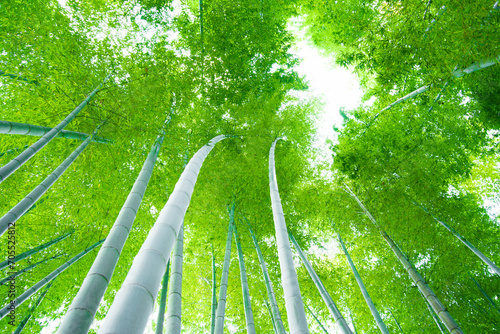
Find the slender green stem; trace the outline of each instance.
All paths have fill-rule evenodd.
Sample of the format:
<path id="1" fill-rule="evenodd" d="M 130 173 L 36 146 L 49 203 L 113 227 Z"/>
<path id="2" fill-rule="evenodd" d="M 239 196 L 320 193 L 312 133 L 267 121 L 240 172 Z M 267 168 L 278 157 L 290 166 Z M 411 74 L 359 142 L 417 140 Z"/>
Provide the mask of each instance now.
<path id="1" fill-rule="evenodd" d="M 169 259 L 165 273 L 163 277 L 162 284 L 159 307 L 157 322 L 156 334 L 163 334 L 164 321 L 165 315 L 166 306 L 166 302 L 168 290 L 169 273 L 170 265 L 170 259 Z"/>
<path id="2" fill-rule="evenodd" d="M 475 284 L 483 295 L 493 307 L 498 313 L 500 313 L 500 309 L 499 308 L 496 304 L 489 296 L 486 292 L 476 280 L 471 276 L 470 277 L 471 279 Z"/>
<path id="3" fill-rule="evenodd" d="M 314 313 L 309 307 L 308 305 L 304 303 L 305 306 L 308 311 L 313 317 L 320 327 L 325 334 L 329 334 L 325 327 L 324 327 L 320 321 Z"/>
<path id="4" fill-rule="evenodd" d="M 41 302 L 45 296 L 52 285 L 54 281 L 51 281 L 44 289 L 33 305 L 32 305 L 24 319 L 21 321 L 16 329 L 13 333 L 14 334 L 20 334 L 23 330 L 32 316 L 35 310 Z"/>
<path id="5" fill-rule="evenodd" d="M 211 315 L 212 313 L 211 322 L 211 334 L 214 334 L 215 330 L 215 324 L 217 305 L 216 286 L 217 288 L 216 279 L 216 274 L 215 257 L 213 247 L 212 245 L 212 294 Z"/>

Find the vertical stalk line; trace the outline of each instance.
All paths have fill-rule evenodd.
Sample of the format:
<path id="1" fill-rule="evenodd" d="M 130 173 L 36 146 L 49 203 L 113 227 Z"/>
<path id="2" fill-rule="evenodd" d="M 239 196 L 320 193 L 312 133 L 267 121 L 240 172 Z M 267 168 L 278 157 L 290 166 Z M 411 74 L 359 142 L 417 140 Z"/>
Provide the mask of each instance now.
<path id="1" fill-rule="evenodd" d="M 226 302 L 227 292 L 228 278 L 230 263 L 230 259 L 232 239 L 234 222 L 234 212 L 235 204 L 233 200 L 229 214 L 230 218 L 227 236 L 226 243 L 225 255 L 223 264 L 223 268 L 221 278 L 221 282 L 219 292 L 219 296 L 217 310 L 216 315 L 215 330 L 215 334 L 223 334 Z"/>
<path id="2" fill-rule="evenodd" d="M 291 233 L 289 233 L 290 240 L 291 240 L 310 276 L 317 288 L 327 307 L 338 326 L 341 333 L 346 334 L 350 334 L 352 333 L 350 329 L 342 315 L 334 302 L 328 292 L 325 288 L 321 280 L 314 270 L 312 266 L 308 260 L 295 239 Z"/>
<path id="3" fill-rule="evenodd" d="M 171 282 L 168 300 L 166 327 L 166 333 L 173 334 L 177 334 L 181 332 L 181 326 L 182 280 L 183 250 L 183 233 L 184 229 L 182 224 L 179 231 L 172 256 L 172 265 Z"/>
<path id="4" fill-rule="evenodd" d="M 49 142 L 58 135 L 60 131 L 64 129 L 86 105 L 103 86 L 110 76 L 109 74 L 99 86 L 94 89 L 81 104 L 74 109 L 65 119 L 36 142 L 29 147 L 19 155 L 4 166 L 0 168 L 0 183 L 6 179 L 15 171 L 39 151 Z"/>
<path id="5" fill-rule="evenodd" d="M 349 254 L 341 237 L 339 233 L 337 232 L 338 239 L 341 246 L 345 254 L 349 264 L 365 300 L 381 332 L 385 334 L 390 334 L 385 324 L 377 310 L 356 268 Z"/>
<path id="6" fill-rule="evenodd" d="M 276 234 L 276 239 L 282 279 L 285 298 L 285 303 L 290 332 L 293 334 L 305 333 L 309 333 L 304 307 L 301 295 L 296 272 L 293 261 L 293 258 L 288 238 L 288 234 L 284 215 L 279 194 L 276 178 L 275 165 L 275 150 L 276 142 L 281 138 L 278 138 L 272 143 L 269 155 L 269 178 L 271 201 Z"/>
<path id="7" fill-rule="evenodd" d="M 311 310 L 307 304 L 305 304 L 305 306 L 308 311 L 313 317 L 320 327 L 325 334 L 329 334 L 325 327 L 324 327 L 320 321 L 316 316 L 312 310 Z"/>
<path id="8" fill-rule="evenodd" d="M 17 263 L 17 262 L 26 258 L 41 251 L 42 250 L 47 248 L 54 244 L 55 244 L 65 239 L 71 235 L 75 231 L 73 230 L 71 231 L 66 233 L 48 242 L 31 249 L 18 255 L 12 259 L 8 259 L 0 263 L 0 270 L 4 269 L 5 268 L 11 264 Z"/>
<path id="9" fill-rule="evenodd" d="M 217 306 L 216 285 L 216 274 L 215 257 L 213 248 L 213 244 L 212 246 L 212 292 L 211 317 L 211 334 L 215 334 L 215 323 Z"/>
<path id="10" fill-rule="evenodd" d="M 115 268 L 124 245 L 128 237 L 149 181 L 163 141 L 165 132 L 162 129 L 162 132 L 155 141 L 129 194 L 116 219 L 109 233 L 106 241 L 100 250 L 84 280 L 81 287 L 64 316 L 57 332 L 59 334 L 86 334 L 89 330 L 103 296 L 110 282 Z"/>
<path id="11" fill-rule="evenodd" d="M 166 302 L 168 290 L 169 273 L 170 265 L 170 259 L 169 259 L 165 273 L 162 280 L 162 287 L 161 291 L 159 309 L 157 321 L 156 334 L 163 334 L 164 321 L 166 306 Z"/>
<path id="12" fill-rule="evenodd" d="M 32 316 L 35 310 L 44 298 L 53 283 L 53 281 L 51 281 L 45 288 L 35 302 L 31 307 L 28 312 L 28 313 L 19 324 L 15 331 L 14 330 L 13 334 L 20 334 L 23 330 Z"/>
<path id="13" fill-rule="evenodd" d="M 102 239 L 78 254 L 66 262 L 41 280 L 23 293 L 16 299 L 5 306 L 0 310 L 0 319 L 6 316 L 11 310 L 12 304 L 16 307 L 20 306 L 21 304 L 44 286 L 55 278 L 70 266 L 92 250 L 104 242 L 105 239 Z"/>
<path id="14" fill-rule="evenodd" d="M 117 293 L 109 310 L 98 331 L 99 334 L 108 333 L 123 333 L 127 332 L 142 333 L 146 327 L 148 319 L 153 310 L 163 274 L 179 230 L 190 201 L 194 186 L 203 161 L 216 143 L 224 139 L 226 135 L 221 135 L 212 139 L 208 144 L 204 146 L 193 156 L 181 175 L 173 191 L 133 262 L 128 274 L 121 288 Z"/>
<path id="15" fill-rule="evenodd" d="M 451 233 L 465 245 L 491 269 L 495 274 L 500 275 L 500 268 L 494 263 L 486 256 L 474 246 L 465 238 L 456 231 L 450 226 L 438 218 L 428 210 L 424 207 L 415 202 L 414 200 L 410 199 L 413 203 L 413 204 L 417 206 L 433 218 L 437 222 L 447 229 Z"/>
<path id="16" fill-rule="evenodd" d="M 248 282 L 244 261 L 243 253 L 240 241 L 238 237 L 237 230 L 236 226 L 234 226 L 234 235 L 237 247 L 240 271 L 240 275 L 242 287 L 242 292 L 244 307 L 247 329 L 247 333 L 252 334 L 250 333 L 256 334 L 252 310 L 251 306 Z"/>
<path id="17" fill-rule="evenodd" d="M 444 324 L 450 333 L 455 334 L 463 334 L 463 332 L 459 326 L 451 316 L 437 297 L 427 284 L 423 278 L 413 266 L 395 243 L 380 226 L 375 219 L 360 200 L 348 186 L 344 184 L 347 192 L 353 197 L 376 228 L 388 244 L 395 254 L 398 259 L 403 265 L 408 274 L 432 308 Z"/>
<path id="18" fill-rule="evenodd" d="M 88 136 L 86 140 L 66 159 L 46 178 L 22 200 L 17 204 L 2 217 L 0 219 L 0 235 L 6 232 L 9 227 L 13 226 L 18 219 L 32 207 L 35 202 L 59 179 L 66 170 L 76 159 L 90 143 L 92 138 L 97 132 L 103 123 L 100 124 L 92 134 Z"/>
<path id="19" fill-rule="evenodd" d="M 248 227 L 252 237 L 258 256 L 264 278 L 270 304 L 271 304 L 272 317 L 273 323 L 275 327 L 278 334 L 286 334 L 286 333 L 277 303 L 276 298 L 267 268 L 267 266 L 255 235 L 249 224 L 248 223 Z"/>

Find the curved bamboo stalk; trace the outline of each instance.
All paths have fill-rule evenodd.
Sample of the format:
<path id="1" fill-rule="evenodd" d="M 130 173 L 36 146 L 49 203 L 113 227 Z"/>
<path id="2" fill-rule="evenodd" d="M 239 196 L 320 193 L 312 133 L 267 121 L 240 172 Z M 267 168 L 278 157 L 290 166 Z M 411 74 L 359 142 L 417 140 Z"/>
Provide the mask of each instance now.
<path id="1" fill-rule="evenodd" d="M 29 124 L 25 123 L 21 123 L 6 121 L 0 121 L 0 133 L 4 134 L 19 135 L 39 136 L 43 136 L 53 129 L 53 128 Z M 62 138 L 71 139 L 84 140 L 90 135 L 80 132 L 70 131 L 66 130 L 62 130 L 57 134 L 56 138 Z M 104 143 L 104 144 L 113 143 L 113 141 L 108 139 L 103 138 L 96 135 L 92 140 L 93 142 Z"/>
<path id="2" fill-rule="evenodd" d="M 450 333 L 455 334 L 463 334 L 463 332 L 459 326 L 451 316 L 435 294 L 425 282 L 423 278 L 413 266 L 395 243 L 380 226 L 375 219 L 360 200 L 348 186 L 344 184 L 347 192 L 353 197 L 376 228 L 386 241 L 395 254 L 398 259 L 403 265 L 411 278 L 422 294 L 441 320 L 445 325 Z"/>
<path id="3" fill-rule="evenodd" d="M 285 303 L 290 332 L 293 334 L 305 333 L 309 333 L 306 316 L 298 282 L 296 271 L 294 266 L 292 253 L 288 239 L 288 234 L 280 198 L 277 184 L 275 168 L 275 150 L 276 142 L 281 138 L 277 138 L 272 144 L 269 155 L 269 171 L 270 191 L 273 215 L 276 233 L 276 239 L 282 279 L 285 298 Z"/>
<path id="4" fill-rule="evenodd" d="M 51 281 L 45 288 L 35 302 L 31 307 L 28 312 L 28 313 L 19 324 L 15 331 L 14 330 L 13 334 L 20 334 L 32 316 L 35 310 L 41 302 L 45 296 L 52 285 L 54 281 Z"/>
<path id="5" fill-rule="evenodd" d="M 108 75 L 101 84 L 92 91 L 82 103 L 78 106 L 60 123 L 27 149 L 19 155 L 4 166 L 0 168 L 0 183 L 2 182 L 15 171 L 26 162 L 34 155 L 39 151 L 49 142 L 58 135 L 58 133 L 66 127 L 86 105 L 102 87 L 109 77 L 111 75 Z"/>
<path id="6" fill-rule="evenodd" d="M 108 286 L 122 250 L 131 229 L 155 165 L 164 136 L 163 130 L 153 145 L 134 184 L 109 233 L 106 241 L 94 261 L 92 266 L 82 284 L 80 289 L 71 304 L 62 320 L 57 332 L 59 334 L 86 334 L 89 330 L 103 296 Z"/>
<path id="7" fill-rule="evenodd" d="M 98 332 L 101 334 L 106 333 L 143 332 L 154 306 L 161 279 L 165 271 L 166 265 L 188 206 L 199 171 L 204 160 L 215 144 L 227 137 L 221 135 L 214 138 L 206 145 L 201 148 L 191 159 L 181 176 L 167 202 L 134 260 L 131 268 L 121 288 L 118 292 Z"/>
<path id="8" fill-rule="evenodd" d="M 50 241 L 31 249 L 16 256 L 12 259 L 8 259 L 0 263 L 0 270 L 4 269 L 4 268 L 28 257 L 41 251 L 42 250 L 47 248 L 54 244 L 55 244 L 65 239 L 71 235 L 75 231 L 73 230 L 71 231 L 66 233 Z"/>
<path id="9" fill-rule="evenodd" d="M 43 181 L 22 200 L 4 215 L 0 220 L 0 235 L 6 232 L 9 227 L 13 226 L 18 219 L 31 208 L 33 204 L 50 188 L 85 149 L 91 141 L 92 138 L 99 129 L 100 125 L 96 129 L 76 150 L 72 152 L 70 156 L 66 159 Z"/>
<path id="10" fill-rule="evenodd" d="M 4 318 L 7 314 L 20 305 L 26 300 L 48 283 L 54 279 L 65 270 L 70 266 L 92 250 L 104 242 L 105 239 L 102 239 L 78 254 L 66 262 L 48 275 L 30 288 L 23 293 L 9 304 L 0 309 L 0 319 Z"/>
<path id="11" fill-rule="evenodd" d="M 319 277 L 316 273 L 295 239 L 291 233 L 289 234 L 290 239 L 294 245 L 311 278 L 315 284 L 318 290 L 326 305 L 338 326 L 341 333 L 348 334 L 352 333 L 346 321 L 338 309 Z"/>
<path id="12" fill-rule="evenodd" d="M 349 254 L 341 237 L 339 233 L 337 232 L 338 239 L 343 250 L 347 258 L 349 264 L 359 286 L 365 300 L 381 332 L 385 334 L 390 334 L 385 324 L 377 310 L 356 268 Z"/>
<path id="13" fill-rule="evenodd" d="M 286 334 L 286 333 L 277 303 L 271 280 L 267 268 L 267 266 L 255 235 L 249 224 L 247 224 L 253 240 L 258 256 L 264 278 L 265 283 L 268 296 L 271 306 L 271 312 L 273 323 L 278 334 Z"/>
<path id="14" fill-rule="evenodd" d="M 221 278 L 221 282 L 219 292 L 218 306 L 217 309 L 215 327 L 215 334 L 223 334 L 226 301 L 227 291 L 228 278 L 230 263 L 231 244 L 233 232 L 234 220 L 234 211 L 235 205 L 233 201 L 230 211 L 230 219 L 226 242 L 225 257 L 224 256 L 223 268 Z"/>
<path id="15" fill-rule="evenodd" d="M 171 283 L 168 300 L 166 327 L 166 332 L 170 334 L 176 334 L 181 332 L 181 328 L 182 284 L 183 247 L 183 232 L 184 230 L 183 225 L 181 225 L 175 245 L 172 257 L 172 264 Z"/>
<path id="16" fill-rule="evenodd" d="M 252 310 L 250 300 L 250 296 L 249 292 L 248 281 L 245 267 L 243 253 L 242 249 L 241 244 L 238 237 L 236 226 L 234 226 L 234 235 L 237 247 L 240 271 L 241 282 L 242 286 L 242 293 L 244 306 L 246 323 L 247 329 L 247 333 L 256 333 Z"/>
<path id="17" fill-rule="evenodd" d="M 161 291 L 159 309 L 157 321 L 156 334 L 163 334 L 164 320 L 165 313 L 166 307 L 166 303 L 168 288 L 169 275 L 170 263 L 170 259 L 169 259 L 165 273 L 162 280 L 162 287 Z"/>

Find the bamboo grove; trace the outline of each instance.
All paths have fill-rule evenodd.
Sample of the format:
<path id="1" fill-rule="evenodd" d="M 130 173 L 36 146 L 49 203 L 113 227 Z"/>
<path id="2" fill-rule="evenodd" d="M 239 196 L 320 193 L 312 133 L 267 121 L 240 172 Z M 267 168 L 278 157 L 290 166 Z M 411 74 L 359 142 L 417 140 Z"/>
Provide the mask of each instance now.
<path id="1" fill-rule="evenodd" d="M 0 0 L 0 258 L 1 333 L 374 333 L 492 333 L 500 331 L 499 163 L 500 91 L 500 4 L 488 1 L 452 2 L 447 1 L 271 0 L 121 0 L 15 1 Z M 332 156 L 325 158 L 318 146 L 317 125 L 321 120 L 321 101 L 309 97 L 307 81 L 295 72 L 300 60 L 292 52 L 297 40 L 291 22 L 299 22 L 312 44 L 338 65 L 346 67 L 358 75 L 365 94 L 358 109 L 340 112 L 345 121 L 332 129 L 333 139 L 319 143 Z"/>

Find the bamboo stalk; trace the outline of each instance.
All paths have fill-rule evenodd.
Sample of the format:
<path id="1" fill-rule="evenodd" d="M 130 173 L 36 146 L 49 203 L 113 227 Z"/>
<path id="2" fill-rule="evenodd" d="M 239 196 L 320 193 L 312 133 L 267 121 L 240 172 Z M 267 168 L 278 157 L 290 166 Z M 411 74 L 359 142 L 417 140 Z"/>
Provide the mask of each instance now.
<path id="1" fill-rule="evenodd" d="M 14 330 L 13 334 L 20 334 L 23 330 L 32 316 L 35 310 L 41 302 L 45 296 L 52 285 L 54 281 L 51 281 L 45 288 L 35 302 L 30 308 L 27 315 L 23 319 L 19 324 L 15 331 Z"/>
<path id="2" fill-rule="evenodd" d="M 163 334 L 164 320 L 165 317 L 166 303 L 168 288 L 169 275 L 170 263 L 170 259 L 169 259 L 165 273 L 162 280 L 162 286 L 160 298 L 159 309 L 157 321 L 156 334 Z"/>
<path id="3" fill-rule="evenodd" d="M 277 138 L 272 144 L 269 155 L 269 178 L 271 201 L 276 234 L 276 240 L 281 271 L 281 276 L 283 284 L 283 288 L 285 297 L 285 303 L 290 332 L 293 334 L 309 333 L 306 316 L 298 282 L 296 271 L 294 266 L 292 253 L 288 237 L 288 233 L 277 184 L 275 168 L 275 150 L 276 142 L 281 138 Z"/>
<path id="4" fill-rule="evenodd" d="M 182 300 L 182 276 L 183 254 L 183 235 L 184 229 L 182 224 L 179 231 L 172 256 L 172 267 L 170 291 L 169 293 L 168 302 L 166 326 L 166 332 L 170 334 L 177 334 L 181 332 L 181 322 Z"/>
<path id="5" fill-rule="evenodd" d="M 325 327 L 322 324 L 311 309 L 309 307 L 306 303 L 305 306 L 308 311 L 313 317 L 320 327 L 325 334 L 329 334 Z"/>
<path id="6" fill-rule="evenodd" d="M 212 245 L 212 299 L 211 312 L 212 316 L 211 319 L 211 334 L 214 334 L 215 330 L 215 323 L 217 306 L 216 285 L 216 274 L 215 257 L 213 247 Z"/>

